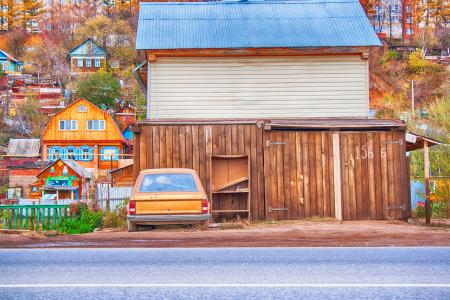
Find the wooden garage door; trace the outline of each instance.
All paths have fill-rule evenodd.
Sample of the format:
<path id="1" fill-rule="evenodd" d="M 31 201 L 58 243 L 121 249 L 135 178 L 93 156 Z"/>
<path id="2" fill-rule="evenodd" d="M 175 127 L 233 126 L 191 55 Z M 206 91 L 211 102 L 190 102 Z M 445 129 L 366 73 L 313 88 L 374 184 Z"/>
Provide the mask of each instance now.
<path id="1" fill-rule="evenodd" d="M 344 220 L 381 219 L 400 219 L 408 217 L 410 212 L 408 167 L 405 152 L 404 131 L 380 131 L 376 132 L 354 132 L 340 133 L 341 174 L 342 198 L 342 211 Z"/>
<path id="2" fill-rule="evenodd" d="M 334 217 L 334 198 L 333 165 L 332 136 L 330 132 L 311 132 L 265 131 L 264 159 L 266 214 L 267 220 L 287 220 L 308 218 L 312 216 L 327 216 Z"/>

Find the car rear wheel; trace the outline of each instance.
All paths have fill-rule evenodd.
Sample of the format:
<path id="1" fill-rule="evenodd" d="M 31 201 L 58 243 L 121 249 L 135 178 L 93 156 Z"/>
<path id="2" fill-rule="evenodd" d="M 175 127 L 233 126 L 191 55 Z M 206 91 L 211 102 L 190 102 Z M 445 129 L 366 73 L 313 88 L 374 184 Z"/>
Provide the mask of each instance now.
<path id="1" fill-rule="evenodd" d="M 136 232 L 137 230 L 137 225 L 134 223 L 128 220 L 127 219 L 128 232 Z"/>

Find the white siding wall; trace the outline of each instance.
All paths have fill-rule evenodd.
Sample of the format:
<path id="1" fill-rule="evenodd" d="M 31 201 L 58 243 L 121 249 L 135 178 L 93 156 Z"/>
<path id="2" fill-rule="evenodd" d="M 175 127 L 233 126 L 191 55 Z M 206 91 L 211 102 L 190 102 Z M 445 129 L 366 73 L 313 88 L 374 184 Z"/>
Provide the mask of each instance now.
<path id="1" fill-rule="evenodd" d="M 368 70 L 367 61 L 356 56 L 274 57 L 225 58 L 157 58 L 156 63 L 150 64 L 149 88 L 150 106 L 150 119 L 176 118 L 265 118 L 288 117 L 368 117 Z"/>

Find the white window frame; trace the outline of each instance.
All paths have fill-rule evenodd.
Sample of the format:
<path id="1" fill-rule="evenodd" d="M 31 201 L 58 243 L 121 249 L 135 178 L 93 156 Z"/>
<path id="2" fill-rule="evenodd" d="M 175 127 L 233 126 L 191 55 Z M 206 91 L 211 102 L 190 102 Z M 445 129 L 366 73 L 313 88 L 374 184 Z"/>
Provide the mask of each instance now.
<path id="1" fill-rule="evenodd" d="M 99 58 L 95 58 L 97 59 L 94 59 L 94 65 L 96 68 L 100 68 L 101 66 L 101 60 Z"/>
<path id="2" fill-rule="evenodd" d="M 88 68 L 92 67 L 92 60 L 89 58 L 87 58 L 86 61 L 86 68 Z"/>
<path id="3" fill-rule="evenodd" d="M 77 120 L 59 120 L 59 130 L 62 131 L 74 131 L 78 129 L 77 122 Z M 69 124 L 70 124 L 70 126 L 66 125 Z"/>
<path id="4" fill-rule="evenodd" d="M 66 148 L 66 152 L 65 155 L 66 159 L 75 160 L 77 159 L 77 149 L 73 148 Z M 69 157 L 72 156 L 74 157 Z"/>
<path id="5" fill-rule="evenodd" d="M 87 130 L 92 131 L 104 131 L 106 128 L 106 124 L 105 120 L 88 120 L 87 123 Z M 96 124 L 97 124 L 97 126 L 93 125 Z"/>
<path id="6" fill-rule="evenodd" d="M 92 153 L 91 153 L 90 149 L 89 149 L 85 147 L 80 147 L 79 154 L 79 160 L 83 161 L 87 161 L 91 160 Z"/>
<path id="7" fill-rule="evenodd" d="M 83 68 L 83 59 L 78 58 L 77 61 L 77 67 L 81 68 L 82 66 Z"/>

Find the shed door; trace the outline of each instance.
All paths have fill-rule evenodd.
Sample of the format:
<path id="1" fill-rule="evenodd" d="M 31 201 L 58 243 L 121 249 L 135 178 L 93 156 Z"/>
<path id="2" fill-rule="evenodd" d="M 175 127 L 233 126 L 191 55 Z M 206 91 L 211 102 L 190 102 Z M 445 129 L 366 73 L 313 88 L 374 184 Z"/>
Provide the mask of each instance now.
<path id="1" fill-rule="evenodd" d="M 265 180 L 266 218 L 270 220 L 291 220 L 308 218 L 312 216 L 334 216 L 334 191 L 332 145 L 332 135 L 328 132 L 272 131 L 265 131 L 265 138 L 264 152 Z"/>
<path id="2" fill-rule="evenodd" d="M 384 131 L 382 132 L 344 132 L 340 134 L 341 172 L 342 194 L 342 211 L 344 220 L 383 219 L 402 219 L 409 215 L 409 204 L 408 168 L 405 153 L 404 131 Z"/>

